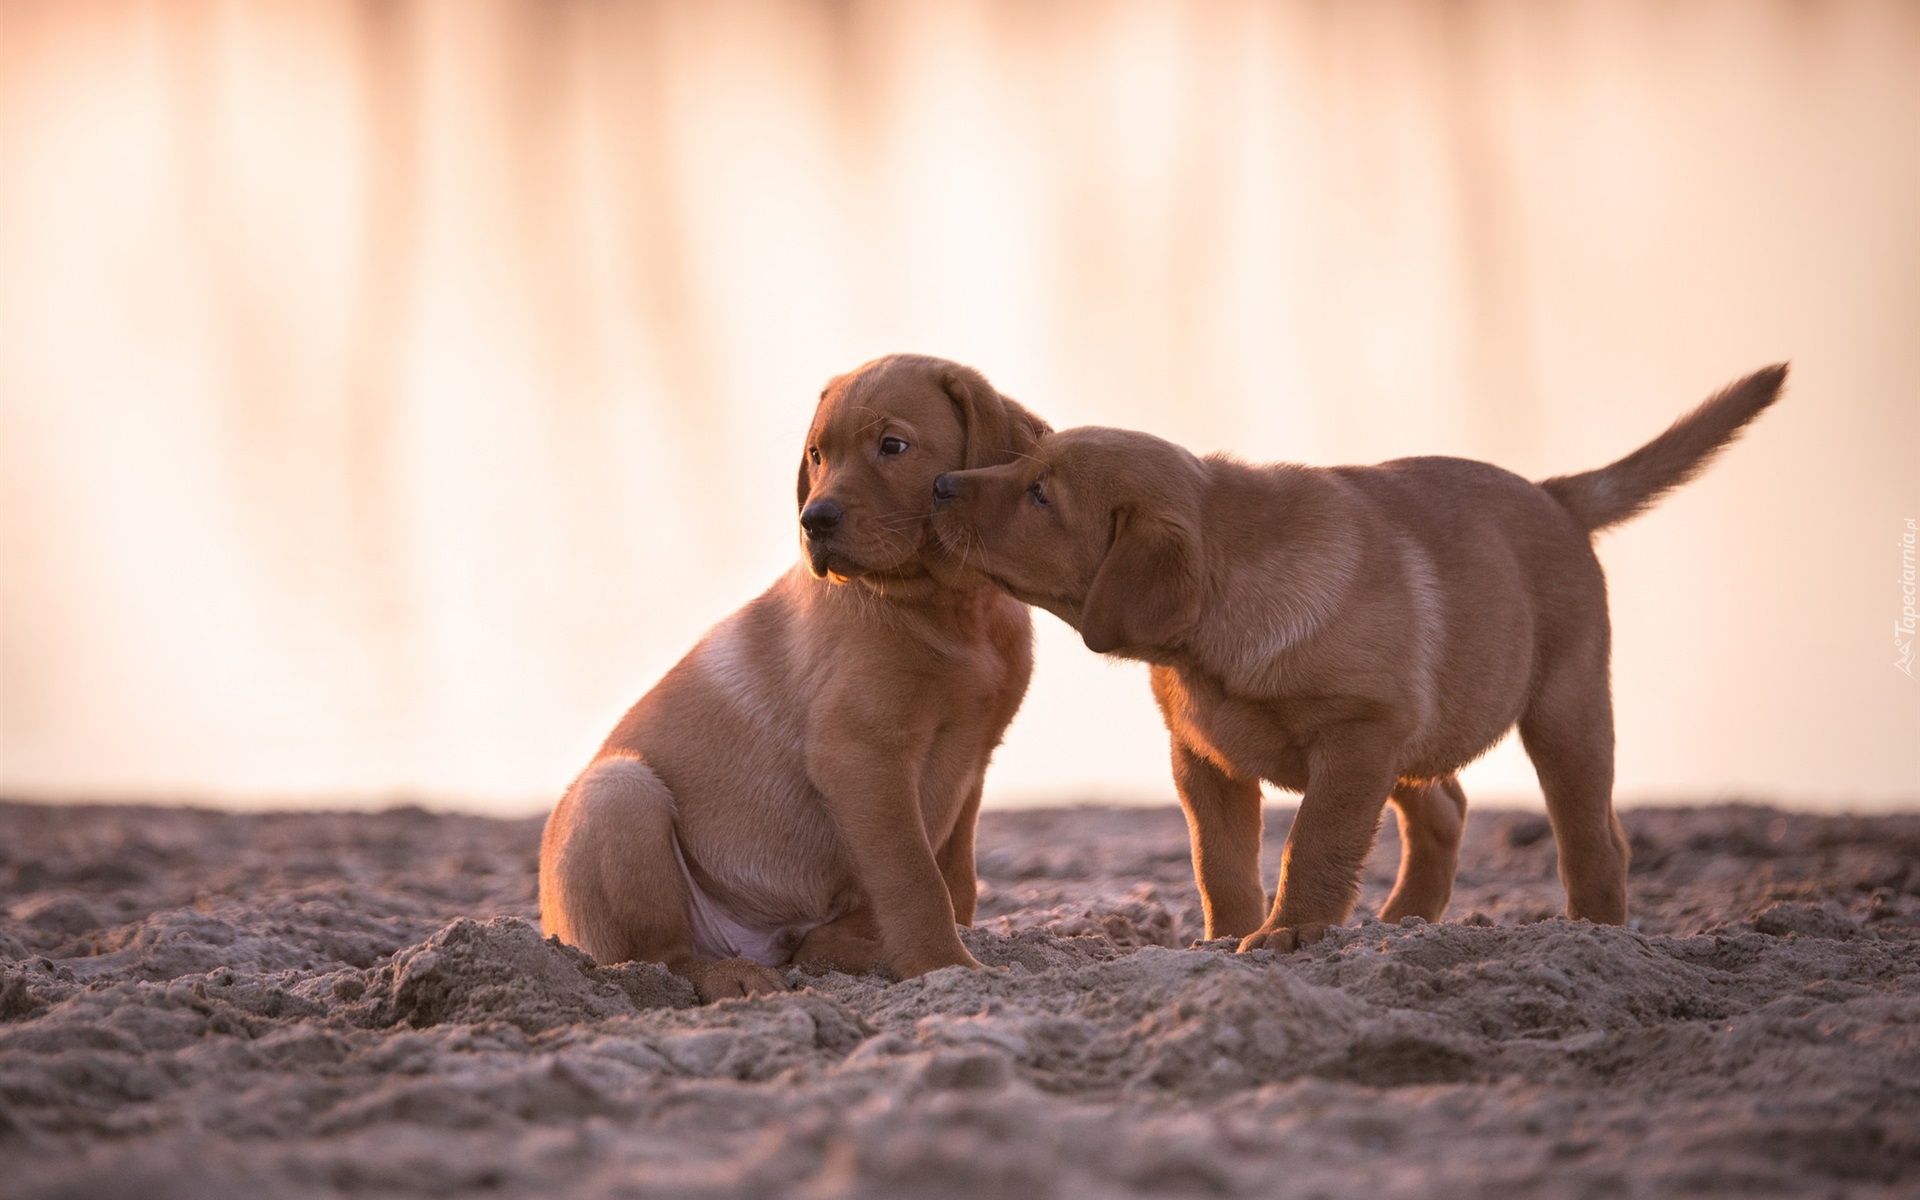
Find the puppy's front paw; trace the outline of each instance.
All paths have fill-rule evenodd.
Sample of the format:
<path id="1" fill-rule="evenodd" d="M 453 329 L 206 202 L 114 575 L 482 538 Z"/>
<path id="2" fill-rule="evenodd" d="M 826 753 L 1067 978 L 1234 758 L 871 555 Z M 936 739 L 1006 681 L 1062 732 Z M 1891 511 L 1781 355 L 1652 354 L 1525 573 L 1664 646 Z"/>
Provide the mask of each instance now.
<path id="1" fill-rule="evenodd" d="M 1325 936 L 1328 926 L 1322 923 L 1310 923 L 1292 927 L 1264 925 L 1241 941 L 1237 952 L 1243 953 L 1260 949 L 1265 949 L 1286 953 L 1317 942 Z"/>
<path id="2" fill-rule="evenodd" d="M 703 1002 L 709 1003 L 720 1000 L 788 990 L 782 972 L 744 958 L 734 958 L 699 965 L 689 971 L 689 978 Z"/>
<path id="3" fill-rule="evenodd" d="M 988 969 L 961 946 L 947 953 L 917 955 L 893 965 L 893 973 L 902 981 L 920 976 L 945 967 L 959 966 L 974 970 Z"/>

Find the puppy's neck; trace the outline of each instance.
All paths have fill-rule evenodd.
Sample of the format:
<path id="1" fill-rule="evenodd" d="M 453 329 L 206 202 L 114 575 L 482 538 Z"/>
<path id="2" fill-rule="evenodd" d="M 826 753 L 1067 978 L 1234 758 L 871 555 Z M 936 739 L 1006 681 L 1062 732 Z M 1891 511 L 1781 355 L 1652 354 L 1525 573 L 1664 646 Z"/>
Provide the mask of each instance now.
<path id="1" fill-rule="evenodd" d="M 1005 598 L 986 576 L 941 559 L 910 563 L 890 571 L 812 580 L 832 602 L 844 600 L 868 610 L 884 610 L 901 619 L 920 619 L 943 623 L 969 623 L 982 608 Z"/>
<path id="2" fill-rule="evenodd" d="M 807 604 L 832 625 L 859 639 L 891 645 L 895 654 L 926 655 L 940 661 L 971 661 L 984 652 L 1007 659 L 1030 640 L 1031 625 L 1025 606 L 986 582 L 945 586 L 928 573 L 890 573 L 838 582 L 813 577 L 802 564 L 793 571 L 792 584 L 804 590 Z"/>

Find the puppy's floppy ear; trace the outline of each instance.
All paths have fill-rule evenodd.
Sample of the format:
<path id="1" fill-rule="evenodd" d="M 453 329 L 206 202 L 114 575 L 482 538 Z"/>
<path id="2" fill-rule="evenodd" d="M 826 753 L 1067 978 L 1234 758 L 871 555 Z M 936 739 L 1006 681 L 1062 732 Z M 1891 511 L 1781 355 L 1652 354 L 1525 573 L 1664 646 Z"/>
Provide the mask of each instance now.
<path id="1" fill-rule="evenodd" d="M 1182 524 L 1122 510 L 1116 514 L 1114 538 L 1082 605 L 1079 628 L 1087 648 L 1102 653 L 1124 648 L 1165 646 L 1198 620 L 1200 601 L 1199 549 L 1197 537 Z"/>
<path id="2" fill-rule="evenodd" d="M 965 447 L 962 467 L 968 470 L 997 465 L 1030 451 L 1040 437 L 1051 432 L 1051 427 L 1042 419 L 1023 406 L 996 391 L 979 372 L 967 367 L 953 366 L 942 370 L 941 385 L 955 406 L 965 432 Z"/>

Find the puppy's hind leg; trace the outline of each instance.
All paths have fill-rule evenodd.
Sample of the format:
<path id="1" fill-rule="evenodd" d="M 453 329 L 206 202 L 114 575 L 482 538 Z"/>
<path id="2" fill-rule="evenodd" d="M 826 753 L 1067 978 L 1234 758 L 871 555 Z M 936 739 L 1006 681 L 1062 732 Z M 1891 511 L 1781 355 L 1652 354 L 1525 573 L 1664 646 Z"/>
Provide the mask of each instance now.
<path id="1" fill-rule="evenodd" d="M 581 949 L 604 965 L 636 960 L 658 962 L 690 981 L 705 1000 L 785 988 L 779 973 L 747 960 L 701 961 L 694 952 L 687 889 L 675 853 L 672 794 L 649 766 L 635 758 L 611 757 L 596 762 L 572 784 L 550 817 L 543 836 L 539 877 L 540 916 L 545 932 Z"/>
<path id="2" fill-rule="evenodd" d="M 1392 923 L 1410 915 L 1437 922 L 1446 910 L 1454 883 L 1467 801 L 1456 775 L 1430 782 L 1400 782 L 1389 797 L 1396 811 L 1401 841 L 1401 857 L 1396 884 L 1379 915 L 1381 921 Z"/>
<path id="3" fill-rule="evenodd" d="M 574 782 L 550 816 L 543 835 L 539 879 L 541 919 L 545 932 L 583 950 L 604 965 L 640 959 L 664 962 L 693 956 L 688 899 L 673 850 L 673 796 L 651 768 L 635 758 L 607 758 L 595 763 Z"/>
<path id="4" fill-rule="evenodd" d="M 1603 627 L 1596 650 L 1577 662 L 1554 664 L 1519 724 L 1520 736 L 1540 779 L 1558 852 L 1560 876 L 1567 895 L 1568 916 L 1616 926 L 1626 922 L 1629 845 L 1612 804 L 1614 737 L 1606 658 L 1606 635 Z"/>

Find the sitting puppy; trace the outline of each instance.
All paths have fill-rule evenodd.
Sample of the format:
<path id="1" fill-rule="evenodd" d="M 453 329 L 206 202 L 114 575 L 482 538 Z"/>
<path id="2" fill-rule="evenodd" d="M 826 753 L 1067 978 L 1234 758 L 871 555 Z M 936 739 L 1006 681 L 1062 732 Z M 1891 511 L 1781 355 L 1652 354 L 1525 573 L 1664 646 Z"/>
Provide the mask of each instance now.
<path id="1" fill-rule="evenodd" d="M 1208 938 L 1242 936 L 1240 949 L 1291 949 L 1350 917 L 1386 799 L 1395 803 L 1403 834 L 1402 870 L 1382 916 L 1439 918 L 1450 896 L 1466 801 L 1452 775 L 1516 725 L 1545 792 L 1571 917 L 1616 924 L 1625 921 L 1628 845 L 1612 809 L 1613 745 L 1606 590 L 1590 535 L 1631 517 L 1692 476 L 1779 394 L 1784 364 L 1733 383 L 1639 450 L 1603 469 L 1534 484 L 1486 463 L 1442 457 L 1408 458 L 1370 467 L 1250 466 L 1219 455 L 1203 459 L 1152 435 L 1100 427 L 1060 431 L 1014 462 L 936 479 L 936 527 L 950 546 L 1020 599 L 1049 610 L 1079 629 L 1088 648 L 1146 661 L 1171 738 L 1174 779 L 1188 819 Z M 1267 915 L 1260 873 L 1261 779 L 1304 794 L 1286 844 L 1277 895 Z"/>
<path id="2" fill-rule="evenodd" d="M 799 468 L 798 491 L 805 562 L 713 629 L 626 714 L 545 825 L 538 881 L 543 928 L 603 963 L 651 960 L 690 980 L 705 1000 L 783 988 L 779 964 L 822 960 L 856 972 L 883 967 L 904 978 L 950 965 L 979 966 L 959 940 L 954 923 L 970 923 L 975 903 L 974 830 L 986 764 L 1023 698 L 1032 668 L 1029 611 L 943 552 L 931 530 L 932 480 L 943 472 L 1000 463 L 1029 449 L 1048 427 L 969 368 L 923 356 L 887 356 L 831 381 L 822 394 Z"/>

